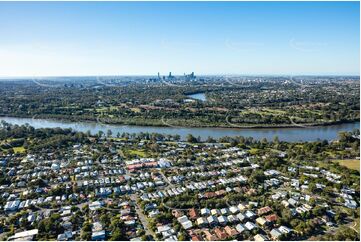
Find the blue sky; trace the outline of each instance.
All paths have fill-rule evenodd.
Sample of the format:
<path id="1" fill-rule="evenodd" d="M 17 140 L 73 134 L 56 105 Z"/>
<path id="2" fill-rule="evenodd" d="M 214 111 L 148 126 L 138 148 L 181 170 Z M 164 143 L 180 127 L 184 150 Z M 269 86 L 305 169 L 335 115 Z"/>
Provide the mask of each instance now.
<path id="1" fill-rule="evenodd" d="M 171 71 L 176 74 L 188 73 L 193 71 L 197 74 L 283 74 L 291 75 L 306 74 L 334 74 L 338 75 L 359 74 L 360 35 L 359 2 L 105 2 L 55 2 L 51 3 L 39 2 L 0 2 L 0 76 L 105 75 L 152 75 L 158 72 L 165 73 Z"/>

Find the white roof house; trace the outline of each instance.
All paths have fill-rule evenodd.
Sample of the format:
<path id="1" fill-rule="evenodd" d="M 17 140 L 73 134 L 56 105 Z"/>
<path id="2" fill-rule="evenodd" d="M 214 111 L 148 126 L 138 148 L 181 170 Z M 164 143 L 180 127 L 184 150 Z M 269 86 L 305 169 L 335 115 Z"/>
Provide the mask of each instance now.
<path id="1" fill-rule="evenodd" d="M 219 209 L 212 209 L 211 212 L 212 215 L 216 215 L 216 216 L 220 214 L 220 213 Z"/>
<path id="2" fill-rule="evenodd" d="M 18 240 L 32 240 L 33 237 L 38 234 L 38 229 L 35 229 L 31 230 L 24 231 L 17 233 L 14 235 L 8 238 L 9 241 Z"/>
<path id="3" fill-rule="evenodd" d="M 282 234 L 282 232 L 275 228 L 276 229 L 272 229 L 270 232 L 271 235 L 273 239 L 278 239 Z"/>
<path id="4" fill-rule="evenodd" d="M 256 216 L 257 215 L 253 212 L 249 210 L 248 209 L 245 213 L 245 216 L 248 218 L 252 218 Z"/>
<path id="5" fill-rule="evenodd" d="M 220 216 L 217 218 L 219 223 L 224 224 L 226 224 L 228 222 L 227 217 L 226 217 L 222 215 L 223 216 Z"/>
<path id="6" fill-rule="evenodd" d="M 227 218 L 227 220 L 231 223 L 237 222 L 238 220 L 237 216 L 236 216 L 232 214 L 233 215 L 228 215 Z"/>
<path id="7" fill-rule="evenodd" d="M 240 204 L 237 206 L 240 211 L 242 211 L 246 209 L 246 206 L 244 204 Z"/>
<path id="8" fill-rule="evenodd" d="M 222 215 L 227 215 L 229 213 L 229 209 L 227 208 L 222 208 L 220 211 Z"/>
<path id="9" fill-rule="evenodd" d="M 235 214 L 239 212 L 239 209 L 235 206 L 231 206 L 229 209 L 232 214 Z"/>
<path id="10" fill-rule="evenodd" d="M 211 216 L 207 217 L 208 224 L 209 222 L 210 224 L 213 223 L 218 223 L 217 217 L 213 216 Z"/>
<path id="11" fill-rule="evenodd" d="M 243 221 L 247 218 L 241 213 L 239 213 L 235 216 L 237 216 L 238 220 L 242 222 Z"/>
<path id="12" fill-rule="evenodd" d="M 268 237 L 262 234 L 258 234 L 254 236 L 254 240 L 257 241 L 267 241 L 270 239 Z"/>
<path id="13" fill-rule="evenodd" d="M 178 218 L 177 219 L 179 223 L 183 223 L 189 220 L 186 215 L 184 215 Z"/>
<path id="14" fill-rule="evenodd" d="M 293 229 L 291 229 L 287 227 L 282 225 L 283 226 L 281 226 L 277 229 L 283 233 L 283 234 L 287 234 L 293 231 L 291 230 Z"/>
<path id="15" fill-rule="evenodd" d="M 257 224 L 261 225 L 262 226 L 266 224 L 268 222 L 262 217 L 258 217 L 256 220 Z"/>
<path id="16" fill-rule="evenodd" d="M 186 230 L 193 227 L 193 225 L 191 221 L 190 220 L 186 220 L 188 221 L 181 223 L 182 227 Z"/>
<path id="17" fill-rule="evenodd" d="M 258 227 L 257 226 L 257 225 L 251 222 L 247 222 L 245 225 L 245 226 L 248 230 L 252 230 Z"/>
<path id="18" fill-rule="evenodd" d="M 208 224 L 208 220 L 205 218 L 201 217 L 197 219 L 196 222 L 198 226 L 200 226 Z"/>
<path id="19" fill-rule="evenodd" d="M 239 224 L 235 227 L 238 232 L 241 233 L 246 230 L 248 229 L 242 224 Z"/>
<path id="20" fill-rule="evenodd" d="M 172 228 L 168 225 L 164 225 L 162 226 L 158 226 L 157 229 L 157 233 L 161 233 L 169 230 Z"/>

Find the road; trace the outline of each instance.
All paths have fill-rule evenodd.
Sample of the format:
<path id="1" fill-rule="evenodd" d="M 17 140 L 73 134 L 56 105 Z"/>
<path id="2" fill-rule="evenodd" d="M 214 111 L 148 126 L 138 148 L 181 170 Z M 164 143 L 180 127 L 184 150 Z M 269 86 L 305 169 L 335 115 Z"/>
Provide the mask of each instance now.
<path id="1" fill-rule="evenodd" d="M 162 171 L 160 169 L 159 172 L 163 178 L 166 183 L 167 183 L 169 187 L 174 188 L 174 185 L 170 182 L 169 181 Z"/>
<path id="2" fill-rule="evenodd" d="M 132 194 L 130 197 L 133 202 L 134 200 L 135 205 L 135 209 L 139 219 L 142 224 L 145 231 L 145 233 L 147 236 L 151 236 L 155 239 L 156 238 L 156 234 L 149 228 L 149 226 L 146 215 L 145 216 L 142 210 L 137 203 L 138 197 L 138 195 L 136 194 Z"/>

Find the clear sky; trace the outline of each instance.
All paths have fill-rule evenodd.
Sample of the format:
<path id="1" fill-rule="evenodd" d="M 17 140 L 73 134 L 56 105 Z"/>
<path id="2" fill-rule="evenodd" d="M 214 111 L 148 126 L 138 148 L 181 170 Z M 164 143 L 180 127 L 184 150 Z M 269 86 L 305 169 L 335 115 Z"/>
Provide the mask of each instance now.
<path id="1" fill-rule="evenodd" d="M 0 76 L 112 75 L 154 75 L 158 72 L 180 74 L 193 72 L 200 74 L 334 74 L 338 75 L 359 74 L 360 37 L 359 2 L 152 2 L 63 2 L 59 3 L 29 2 L 0 2 Z"/>

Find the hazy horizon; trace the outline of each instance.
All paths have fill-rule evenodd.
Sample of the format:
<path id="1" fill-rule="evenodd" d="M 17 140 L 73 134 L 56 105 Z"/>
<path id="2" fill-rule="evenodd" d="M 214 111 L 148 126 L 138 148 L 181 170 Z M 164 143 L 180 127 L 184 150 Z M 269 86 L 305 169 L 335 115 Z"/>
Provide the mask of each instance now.
<path id="1" fill-rule="evenodd" d="M 205 77 L 209 76 L 210 77 L 215 76 L 224 77 L 228 76 L 229 77 L 268 77 L 266 76 L 273 77 L 328 77 L 358 77 L 361 75 L 355 74 L 344 74 L 340 75 L 334 74 L 299 74 L 295 75 L 281 74 L 195 74 L 197 76 Z M 157 74 L 149 74 L 137 75 L 135 74 L 131 75 L 122 74 L 118 75 L 65 75 L 43 76 L 0 76 L 0 80 L 3 79 L 9 79 L 42 78 L 76 78 L 87 77 L 91 78 L 100 77 L 157 77 Z M 172 76 L 179 77 L 183 76 L 183 74 L 172 73 Z M 160 76 L 166 76 L 170 73 L 166 73 L 164 74 L 160 74 Z M 189 74 L 188 72 L 184 74 Z"/>

